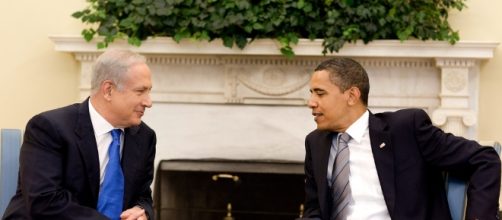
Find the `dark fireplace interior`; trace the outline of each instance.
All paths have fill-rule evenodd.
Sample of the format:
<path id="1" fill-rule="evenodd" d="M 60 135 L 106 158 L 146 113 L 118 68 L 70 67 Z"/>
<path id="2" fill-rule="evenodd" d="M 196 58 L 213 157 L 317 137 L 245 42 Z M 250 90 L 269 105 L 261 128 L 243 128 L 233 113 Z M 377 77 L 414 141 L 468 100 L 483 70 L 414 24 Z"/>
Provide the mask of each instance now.
<path id="1" fill-rule="evenodd" d="M 279 161 L 253 161 L 209 159 L 205 160 L 165 160 L 160 162 L 157 172 L 154 194 L 156 219 L 167 220 L 294 220 L 302 215 L 302 204 L 304 200 L 304 188 L 303 163 L 299 162 Z"/>

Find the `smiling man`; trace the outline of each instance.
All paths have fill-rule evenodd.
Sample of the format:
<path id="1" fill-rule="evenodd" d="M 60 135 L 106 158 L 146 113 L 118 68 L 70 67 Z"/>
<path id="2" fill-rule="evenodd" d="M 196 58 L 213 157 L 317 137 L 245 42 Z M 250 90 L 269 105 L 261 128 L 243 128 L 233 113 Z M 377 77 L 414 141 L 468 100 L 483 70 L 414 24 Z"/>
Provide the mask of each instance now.
<path id="1" fill-rule="evenodd" d="M 18 188 L 4 214 L 3 219 L 68 219 L 81 220 L 112 219 L 145 220 L 153 217 L 151 189 L 153 175 L 156 139 L 155 132 L 140 120 L 146 109 L 152 106 L 150 92 L 152 88 L 151 73 L 144 57 L 127 50 L 109 50 L 100 55 L 94 64 L 91 85 L 91 96 L 84 102 L 45 112 L 35 116 L 27 124 L 20 156 L 20 166 Z"/>
<path id="2" fill-rule="evenodd" d="M 369 80 L 366 72 L 362 66 L 354 60 L 346 58 L 334 58 L 321 63 L 315 70 L 311 78 L 310 85 L 311 96 L 308 104 L 318 128 L 306 137 L 305 173 L 306 177 L 305 189 L 306 195 L 304 218 L 309 219 L 336 220 L 355 219 L 364 220 L 368 219 L 377 220 L 397 219 L 410 220 L 422 220 L 451 219 L 447 202 L 442 172 L 447 171 L 457 172 L 469 181 L 466 219 L 498 219 L 498 203 L 500 187 L 501 162 L 494 148 L 482 147 L 476 142 L 449 134 L 434 126 L 426 113 L 420 109 L 405 109 L 397 111 L 373 114 L 368 109 Z"/>

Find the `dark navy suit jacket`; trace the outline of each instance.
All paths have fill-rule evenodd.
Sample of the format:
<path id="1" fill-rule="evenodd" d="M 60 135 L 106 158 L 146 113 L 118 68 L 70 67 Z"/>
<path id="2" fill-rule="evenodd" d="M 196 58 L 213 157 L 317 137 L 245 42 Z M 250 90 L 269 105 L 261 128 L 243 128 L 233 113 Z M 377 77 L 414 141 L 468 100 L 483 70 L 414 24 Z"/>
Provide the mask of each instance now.
<path id="1" fill-rule="evenodd" d="M 16 193 L 9 204 L 2 219 L 73 219 L 77 220 L 92 219 L 108 219 L 96 211 L 100 182 L 100 172 L 97 146 L 89 112 L 88 99 L 82 103 L 76 104 L 42 113 L 33 117 L 27 125 L 20 154 L 20 166 L 18 186 Z M 153 218 L 151 189 L 150 188 L 153 178 L 156 137 L 154 131 L 142 122 L 139 126 L 125 128 L 122 158 L 122 168 L 124 173 L 125 181 L 124 210 L 137 205 L 143 206 L 149 217 Z"/>
<path id="2" fill-rule="evenodd" d="M 446 197 L 444 180 L 442 175 L 444 171 L 450 171 L 462 176 L 469 181 L 466 219 L 498 219 L 498 204 L 500 185 L 501 166 L 499 157 L 493 148 L 481 147 L 478 143 L 447 133 L 432 125 L 429 117 L 422 109 L 408 109 L 389 113 L 369 114 L 369 132 L 372 151 L 377 171 L 387 208 L 392 219 L 397 220 L 440 220 L 451 219 Z M 327 171 L 328 160 L 332 138 L 337 133 L 315 130 L 306 137 L 306 152 L 305 163 L 306 185 L 305 217 L 329 220 L 330 210 L 328 198 Z M 378 147 L 385 142 L 385 148 Z"/>

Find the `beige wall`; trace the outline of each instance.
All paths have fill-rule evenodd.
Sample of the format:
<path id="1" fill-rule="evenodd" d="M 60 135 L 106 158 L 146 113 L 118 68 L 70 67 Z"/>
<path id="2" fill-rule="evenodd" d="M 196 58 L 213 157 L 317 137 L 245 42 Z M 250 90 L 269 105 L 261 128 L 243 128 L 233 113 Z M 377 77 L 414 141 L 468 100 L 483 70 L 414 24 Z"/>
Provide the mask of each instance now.
<path id="1" fill-rule="evenodd" d="M 480 140 L 497 140 L 502 142 L 502 55 L 502 45 L 499 45 L 495 52 L 494 58 L 488 61 L 483 63 L 481 69 L 479 113 L 479 132 L 478 136 Z M 454 29 L 460 31 L 461 39 L 467 41 L 490 41 L 502 43 L 502 30 L 500 22 L 501 17 L 500 12 L 502 8 L 502 1 L 490 0 L 488 1 L 467 1 L 468 9 L 452 14 L 450 21 Z"/>
<path id="2" fill-rule="evenodd" d="M 71 13 L 86 6 L 84 0 L 73 1 L 63 0 L 39 1 L 20 0 L 18 1 L 7 1 L 0 7 L 1 49 L 0 94 L 0 128 L 23 128 L 30 117 L 39 112 L 71 103 L 78 99 L 77 78 L 78 65 L 71 55 L 54 51 L 54 45 L 47 36 L 57 34 L 79 34 L 83 26 L 78 20 L 71 18 Z"/>

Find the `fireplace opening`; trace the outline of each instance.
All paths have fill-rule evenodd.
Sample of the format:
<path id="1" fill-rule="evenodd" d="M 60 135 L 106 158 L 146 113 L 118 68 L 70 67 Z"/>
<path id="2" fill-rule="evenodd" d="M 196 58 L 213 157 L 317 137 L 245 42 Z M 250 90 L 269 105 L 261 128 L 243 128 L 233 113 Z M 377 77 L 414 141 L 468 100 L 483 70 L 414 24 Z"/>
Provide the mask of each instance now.
<path id="1" fill-rule="evenodd" d="M 292 220 L 301 216 L 304 197 L 303 162 L 279 161 L 203 159 L 205 160 L 167 160 L 161 161 L 158 167 L 154 192 L 155 208 L 157 219 L 196 220 Z"/>

